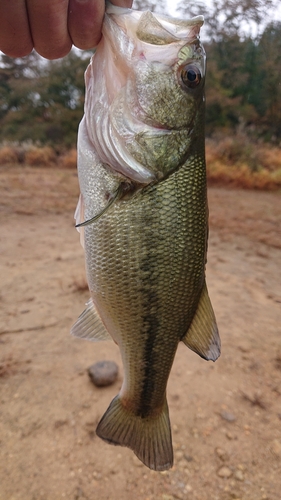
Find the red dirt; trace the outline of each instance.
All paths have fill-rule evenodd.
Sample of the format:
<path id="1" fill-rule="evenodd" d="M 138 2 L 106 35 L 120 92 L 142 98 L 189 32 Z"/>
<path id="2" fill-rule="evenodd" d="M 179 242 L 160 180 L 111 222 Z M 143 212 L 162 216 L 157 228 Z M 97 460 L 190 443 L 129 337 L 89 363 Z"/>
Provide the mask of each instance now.
<path id="1" fill-rule="evenodd" d="M 203 360 L 180 344 L 169 382 L 168 395 L 175 453 L 175 464 L 172 470 L 164 473 L 152 472 L 140 463 L 128 449 L 108 445 L 95 436 L 96 424 L 121 385 L 122 371 L 118 348 L 111 342 L 95 344 L 72 338 L 69 334 L 70 327 L 82 310 L 88 298 L 85 288 L 84 261 L 78 235 L 74 228 L 73 214 L 78 194 L 76 173 L 68 170 L 1 167 L 0 172 L 1 197 L 0 202 L 1 231 L 0 362 L 0 499 L 5 500 L 133 500 L 232 500 L 280 500 L 281 480 L 281 204 L 280 193 L 270 193 L 210 188 L 209 192 L 210 210 L 210 235 L 207 274 L 207 280 L 222 339 L 222 357 L 214 364 Z M 89 380 L 87 369 L 92 363 L 105 359 L 115 360 L 121 369 L 119 379 L 112 387 L 97 389 Z"/>

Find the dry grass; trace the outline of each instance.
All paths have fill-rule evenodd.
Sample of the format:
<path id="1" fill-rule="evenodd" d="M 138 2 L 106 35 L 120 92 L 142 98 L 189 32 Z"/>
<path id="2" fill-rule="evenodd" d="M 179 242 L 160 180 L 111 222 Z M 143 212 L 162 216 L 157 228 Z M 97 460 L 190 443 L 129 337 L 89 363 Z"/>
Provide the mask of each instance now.
<path id="1" fill-rule="evenodd" d="M 54 165 L 56 162 L 56 153 L 50 146 L 40 147 L 33 146 L 25 152 L 25 162 L 27 165 L 34 166 L 46 166 Z"/>
<path id="2" fill-rule="evenodd" d="M 268 146 L 267 148 L 260 148 L 260 153 L 262 157 L 262 161 L 264 168 L 265 168 L 270 171 L 280 171 L 281 169 L 281 148 L 271 147 Z"/>
<path id="3" fill-rule="evenodd" d="M 14 148 L 10 146 L 2 146 L 0 149 L 0 165 L 8 165 L 16 163 L 18 163 L 18 156 Z"/>
<path id="4" fill-rule="evenodd" d="M 217 141 L 207 141 L 206 148 L 207 171 L 209 183 L 213 185 L 226 185 L 248 189 L 275 190 L 281 188 L 281 149 L 276 147 L 252 143 L 245 136 L 235 136 L 233 137 L 227 137 Z"/>
<path id="5" fill-rule="evenodd" d="M 207 171 L 209 183 L 215 185 L 224 185 L 248 189 L 275 190 L 281 188 L 281 149 L 270 145 L 258 144 L 250 141 L 247 136 L 240 133 L 231 137 L 221 137 L 206 141 L 206 149 Z M 33 167 L 52 167 L 56 166 L 60 169 L 75 170 L 77 165 L 77 150 L 73 148 L 66 152 L 57 153 L 49 146 L 40 147 L 30 143 L 23 144 L 3 143 L 0 147 L 0 165 L 16 165 L 20 163 L 26 165 Z"/>
<path id="6" fill-rule="evenodd" d="M 76 169 L 77 165 L 77 150 L 73 148 L 66 152 L 56 151 L 51 146 L 39 146 L 29 142 L 21 144 L 15 143 L 4 143 L 0 144 L 0 165 L 7 165 L 18 164 L 18 163 L 34 167 L 48 167 L 58 165 L 59 168 L 66 169 Z"/>
<path id="7" fill-rule="evenodd" d="M 73 148 L 74 149 L 72 149 L 60 156 L 59 161 L 59 163 L 58 163 L 61 168 L 70 169 L 75 169 L 77 166 L 77 150 Z"/>

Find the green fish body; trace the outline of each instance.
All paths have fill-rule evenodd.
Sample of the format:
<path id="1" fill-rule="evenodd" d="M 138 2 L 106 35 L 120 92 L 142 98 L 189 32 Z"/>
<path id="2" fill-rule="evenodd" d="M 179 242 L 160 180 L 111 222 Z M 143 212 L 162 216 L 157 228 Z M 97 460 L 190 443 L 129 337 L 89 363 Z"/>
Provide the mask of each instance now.
<path id="1" fill-rule="evenodd" d="M 86 92 L 85 115 L 80 125 L 78 140 L 78 167 L 81 195 L 76 215 L 85 252 L 87 274 L 91 299 L 71 330 L 77 337 L 100 340 L 112 337 L 119 347 L 124 367 L 124 379 L 122 388 L 97 426 L 97 434 L 106 441 L 131 448 L 143 463 L 154 470 L 166 470 L 173 466 L 173 453 L 166 392 L 167 381 L 180 340 L 205 359 L 216 360 L 220 353 L 220 342 L 214 314 L 208 295 L 205 278 L 208 226 L 204 140 L 204 101 L 205 55 L 197 36 L 203 19 L 199 17 L 186 21 L 173 20 L 157 15 L 109 6 L 105 18 L 102 39 L 86 73 Z"/>

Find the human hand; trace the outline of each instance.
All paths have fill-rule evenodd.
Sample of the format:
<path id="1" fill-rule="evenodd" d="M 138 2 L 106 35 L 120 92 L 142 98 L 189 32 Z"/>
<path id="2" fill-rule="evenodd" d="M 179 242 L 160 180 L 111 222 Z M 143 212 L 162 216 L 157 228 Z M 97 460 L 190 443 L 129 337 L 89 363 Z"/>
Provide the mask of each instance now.
<path id="1" fill-rule="evenodd" d="M 22 57 L 29 54 L 33 48 L 42 56 L 48 59 L 53 59 L 63 57 L 70 51 L 72 44 L 81 49 L 89 49 L 95 47 L 101 38 L 101 30 L 105 8 L 105 0 L 0 0 L 0 50 L 10 57 Z M 112 4 L 123 7 L 131 7 L 133 0 L 111 0 Z"/>

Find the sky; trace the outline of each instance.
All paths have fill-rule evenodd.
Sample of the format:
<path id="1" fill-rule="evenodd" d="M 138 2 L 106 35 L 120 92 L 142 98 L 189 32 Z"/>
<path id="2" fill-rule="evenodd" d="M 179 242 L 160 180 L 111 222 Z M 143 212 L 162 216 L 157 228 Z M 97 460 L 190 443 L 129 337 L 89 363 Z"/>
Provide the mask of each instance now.
<path id="1" fill-rule="evenodd" d="M 275 21 L 281 21 L 281 4 L 280 0 L 275 0 L 276 5 L 275 9 L 273 9 L 272 13 L 270 13 L 268 18 L 266 21 L 266 25 L 270 20 L 271 19 Z M 166 0 L 168 9 L 168 14 L 172 15 L 170 16 L 178 17 L 176 10 L 180 0 Z M 249 23 L 251 24 L 245 24 L 245 27 L 243 30 L 246 34 L 249 33 L 249 29 L 251 32 L 251 36 L 256 36 L 257 32 L 258 32 L 257 27 L 254 23 Z M 202 1 L 207 5 L 211 5 L 212 4 L 212 0 L 200 0 Z M 201 36 L 202 34 L 202 38 L 204 38 L 204 27 L 203 25 Z M 188 3 L 188 0 L 183 0 L 187 3 Z M 243 0 L 240 1 L 243 2 Z"/>
<path id="2" fill-rule="evenodd" d="M 176 16 L 176 9 L 178 2 L 177 0 L 167 0 L 169 14 L 173 16 Z"/>

